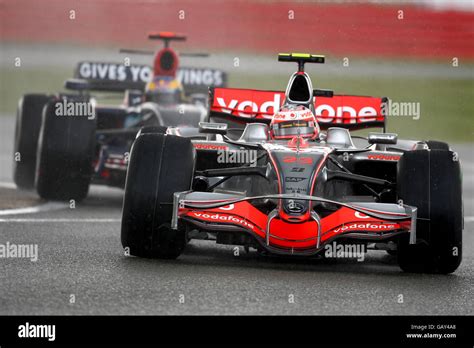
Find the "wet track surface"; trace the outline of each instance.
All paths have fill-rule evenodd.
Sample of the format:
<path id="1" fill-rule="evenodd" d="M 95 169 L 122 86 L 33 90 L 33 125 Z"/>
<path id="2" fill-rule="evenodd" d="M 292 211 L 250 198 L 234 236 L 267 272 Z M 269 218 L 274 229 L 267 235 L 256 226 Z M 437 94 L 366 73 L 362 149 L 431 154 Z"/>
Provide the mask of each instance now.
<path id="1" fill-rule="evenodd" d="M 33 262 L 27 259 L 0 259 L 0 314 L 333 314 L 473 314 L 474 280 L 474 208 L 472 198 L 474 194 L 474 158 L 472 145 L 453 146 L 459 153 L 464 167 L 464 200 L 466 221 L 464 235 L 464 256 L 462 266 L 453 275 L 416 275 L 403 273 L 398 267 L 395 258 L 382 251 L 370 251 L 363 262 L 352 260 L 300 260 L 263 257 L 254 252 L 246 254 L 241 247 L 239 256 L 234 256 L 233 246 L 219 246 L 212 242 L 192 241 L 182 256 L 174 261 L 151 260 L 124 256 L 120 243 L 120 222 L 122 195 L 121 190 L 93 187 L 89 198 L 72 209 L 55 206 L 48 211 L 30 214 L 0 216 L 0 243 L 38 244 L 38 261 Z M 3 146 L 0 151 L 0 182 L 11 183 L 11 161 L 13 129 L 13 118 L 3 116 L 0 137 Z M 0 187 L 0 201 L 10 200 L 14 197 L 10 190 Z M 294 296 L 294 303 L 289 303 L 290 294 Z M 33 204 L 43 204 L 32 197 Z M 76 302 L 70 303 L 72 294 Z"/>

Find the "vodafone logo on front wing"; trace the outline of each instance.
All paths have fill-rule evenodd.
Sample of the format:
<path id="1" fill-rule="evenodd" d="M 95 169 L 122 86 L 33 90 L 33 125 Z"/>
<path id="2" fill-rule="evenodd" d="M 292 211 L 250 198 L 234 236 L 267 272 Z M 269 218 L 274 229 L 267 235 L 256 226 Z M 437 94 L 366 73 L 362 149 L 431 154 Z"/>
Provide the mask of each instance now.
<path id="1" fill-rule="evenodd" d="M 351 223 L 335 229 L 333 231 L 335 234 L 340 233 L 351 231 L 371 231 L 375 232 L 380 231 L 386 231 L 393 230 L 399 228 L 398 224 L 373 223 L 368 222 L 366 223 Z"/>
<path id="2" fill-rule="evenodd" d="M 250 229 L 254 229 L 254 225 L 246 220 L 240 217 L 228 214 L 211 213 L 199 212 L 190 212 L 188 215 L 195 218 L 206 221 L 215 222 L 220 222 L 236 224 Z"/>

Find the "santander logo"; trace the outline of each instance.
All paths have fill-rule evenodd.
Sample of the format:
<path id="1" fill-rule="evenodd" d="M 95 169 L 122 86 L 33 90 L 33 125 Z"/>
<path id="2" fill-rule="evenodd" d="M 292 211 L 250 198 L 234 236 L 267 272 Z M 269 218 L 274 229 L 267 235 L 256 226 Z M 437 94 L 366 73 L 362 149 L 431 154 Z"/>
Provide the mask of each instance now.
<path id="1" fill-rule="evenodd" d="M 285 96 L 283 92 L 274 92 L 251 90 L 247 90 L 216 88 L 212 107 L 212 111 L 226 113 L 236 116 L 248 118 L 260 118 L 271 119 L 275 113 L 279 111 Z M 346 96 L 336 95 L 332 98 L 324 97 L 319 97 L 315 98 L 315 112 L 318 122 L 323 123 L 342 124 L 353 124 L 378 121 L 383 121 L 384 117 L 381 110 L 381 98 L 353 96 Z"/>

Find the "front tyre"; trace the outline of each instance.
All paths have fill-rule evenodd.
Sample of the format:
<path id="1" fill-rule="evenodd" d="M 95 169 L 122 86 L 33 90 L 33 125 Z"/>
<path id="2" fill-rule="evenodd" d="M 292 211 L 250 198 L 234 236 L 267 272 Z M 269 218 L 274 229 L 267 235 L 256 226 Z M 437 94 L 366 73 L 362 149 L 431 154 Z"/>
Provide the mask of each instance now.
<path id="1" fill-rule="evenodd" d="M 455 153 L 444 149 L 433 149 L 408 152 L 403 155 L 398 164 L 397 188 L 399 197 L 404 203 L 418 208 L 417 233 L 417 244 L 410 245 L 407 238 L 400 239 L 398 249 L 398 261 L 401 268 L 407 272 L 416 272 L 439 273 L 445 274 L 454 272 L 460 265 L 462 257 L 462 239 L 463 221 L 462 198 L 462 178 L 460 164 Z"/>
<path id="2" fill-rule="evenodd" d="M 186 244 L 186 232 L 182 227 L 177 230 L 170 229 L 173 210 L 173 198 L 175 192 L 186 191 L 191 189 L 194 170 L 195 151 L 190 139 L 170 135 L 156 134 L 143 134 L 136 139 L 132 147 L 126 181 L 124 201 L 122 215 L 121 240 L 123 247 L 129 250 L 131 255 L 150 258 L 175 259 L 182 253 Z"/>

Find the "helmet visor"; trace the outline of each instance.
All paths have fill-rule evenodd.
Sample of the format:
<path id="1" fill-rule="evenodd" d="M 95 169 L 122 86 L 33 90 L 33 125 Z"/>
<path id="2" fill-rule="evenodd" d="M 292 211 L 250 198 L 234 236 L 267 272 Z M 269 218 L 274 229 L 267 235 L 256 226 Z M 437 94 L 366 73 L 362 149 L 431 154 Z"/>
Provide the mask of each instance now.
<path id="1" fill-rule="evenodd" d="M 304 136 L 310 136 L 314 135 L 315 129 L 313 121 L 297 120 L 293 120 L 291 121 L 286 121 L 278 123 L 273 124 L 273 133 L 275 137 L 286 137 L 299 136 L 297 135 Z"/>

